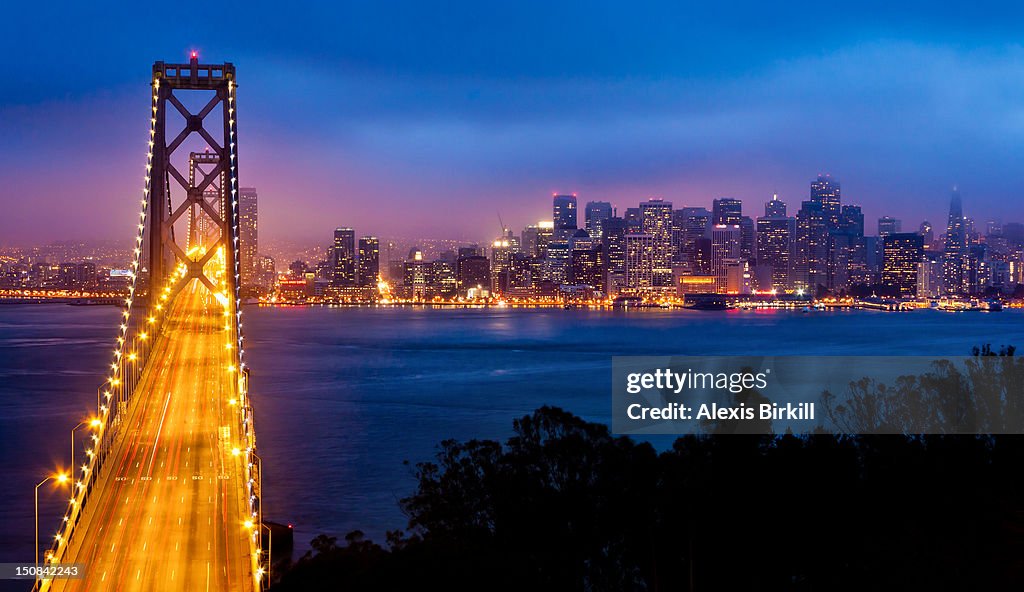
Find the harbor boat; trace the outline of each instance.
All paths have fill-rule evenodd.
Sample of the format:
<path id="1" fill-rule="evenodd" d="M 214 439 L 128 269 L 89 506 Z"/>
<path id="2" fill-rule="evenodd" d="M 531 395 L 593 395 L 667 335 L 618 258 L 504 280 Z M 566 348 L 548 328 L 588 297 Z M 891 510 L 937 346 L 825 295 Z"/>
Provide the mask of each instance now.
<path id="1" fill-rule="evenodd" d="M 988 312 L 997 312 L 1003 310 L 1003 305 L 1001 301 L 997 299 L 989 299 L 991 300 L 982 301 L 980 305 L 981 310 Z"/>
<path id="2" fill-rule="evenodd" d="M 640 307 L 643 302 L 642 298 L 635 296 L 619 296 L 614 299 L 612 304 L 613 308 L 633 308 Z"/>
<path id="3" fill-rule="evenodd" d="M 706 295 L 697 298 L 690 304 L 684 307 L 692 310 L 713 311 L 718 311 L 734 309 L 735 307 L 729 300 L 723 297 L 715 295 Z"/>

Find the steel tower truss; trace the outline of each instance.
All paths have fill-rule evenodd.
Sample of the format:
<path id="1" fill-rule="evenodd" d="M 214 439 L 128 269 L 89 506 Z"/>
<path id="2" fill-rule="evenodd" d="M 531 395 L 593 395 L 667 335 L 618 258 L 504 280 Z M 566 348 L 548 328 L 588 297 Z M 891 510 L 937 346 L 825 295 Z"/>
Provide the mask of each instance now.
<path id="1" fill-rule="evenodd" d="M 224 247 L 229 294 L 237 299 L 238 275 L 238 231 L 235 72 L 233 64 L 200 64 L 194 54 L 188 64 L 154 63 L 152 81 L 157 97 L 152 116 L 155 124 L 152 171 L 151 215 L 147 219 L 149 285 L 151 290 L 162 285 L 178 264 L 184 264 L 188 271 L 173 289 L 175 293 L 191 279 L 198 279 L 212 291 L 217 292 L 214 282 L 204 273 L 204 268 L 220 247 Z M 186 212 L 193 216 L 201 208 L 220 230 L 219 237 L 202 256 L 190 257 L 188 253 L 190 238 L 186 236 L 184 246 L 175 241 L 174 226 Z M 171 157 L 192 134 L 197 134 L 209 145 L 210 153 L 190 153 L 187 176 L 176 168 Z M 211 97 L 199 113 L 192 113 L 178 97 L 177 91 L 205 91 Z M 180 130 L 168 130 L 168 108 L 173 108 L 183 117 L 184 123 Z M 210 188 L 219 188 L 224 207 L 220 211 L 203 194 Z M 221 130 L 207 130 L 206 118 L 216 111 L 220 111 L 222 121 Z M 173 204 L 171 188 L 174 184 L 184 192 L 184 200 Z"/>

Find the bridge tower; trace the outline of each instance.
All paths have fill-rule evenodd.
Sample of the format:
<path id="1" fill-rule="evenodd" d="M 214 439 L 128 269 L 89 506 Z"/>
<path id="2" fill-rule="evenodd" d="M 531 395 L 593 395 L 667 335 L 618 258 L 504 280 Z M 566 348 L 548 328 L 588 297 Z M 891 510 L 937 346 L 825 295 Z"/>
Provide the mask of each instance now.
<path id="1" fill-rule="evenodd" d="M 204 209 L 196 204 L 189 208 L 188 233 L 188 240 L 187 244 L 189 248 L 198 245 L 207 245 L 211 239 L 216 240 L 214 229 L 219 234 L 221 229 L 212 219 L 207 216 Z M 196 178 L 197 174 L 203 177 L 219 164 L 219 155 L 209 151 L 202 152 L 191 152 L 189 156 L 189 182 L 192 187 L 196 187 Z M 202 194 L 207 203 L 225 218 L 224 190 L 226 174 L 222 173 L 213 181 Z"/>
<path id="2" fill-rule="evenodd" d="M 145 233 L 148 239 L 148 276 L 150 289 L 161 286 L 179 264 L 187 266 L 187 272 L 176 285 L 175 292 L 192 279 L 197 279 L 213 291 L 217 291 L 212 280 L 204 272 L 205 265 L 223 246 L 227 272 L 226 281 L 233 298 L 238 299 L 238 241 L 237 128 L 235 68 L 232 64 L 200 64 L 194 51 L 188 64 L 155 63 L 151 72 L 155 98 L 152 115 L 155 128 L 151 176 L 151 206 Z M 202 255 L 192 256 L 188 253 L 190 237 L 186 236 L 182 245 L 175 239 L 175 225 L 183 215 L 193 216 L 201 208 L 220 230 L 219 238 Z M 175 166 L 172 156 L 192 134 L 199 134 L 211 151 L 202 155 L 190 154 L 188 171 L 184 174 Z M 204 107 L 193 114 L 180 99 L 184 91 L 203 91 L 209 98 Z M 203 195 L 211 188 L 219 188 L 224 208 L 217 208 Z M 180 113 L 184 122 L 179 129 L 169 129 L 168 114 L 171 108 Z M 206 119 L 218 111 L 221 121 L 214 124 L 220 129 L 210 130 Z M 200 162 L 208 167 L 194 166 Z"/>

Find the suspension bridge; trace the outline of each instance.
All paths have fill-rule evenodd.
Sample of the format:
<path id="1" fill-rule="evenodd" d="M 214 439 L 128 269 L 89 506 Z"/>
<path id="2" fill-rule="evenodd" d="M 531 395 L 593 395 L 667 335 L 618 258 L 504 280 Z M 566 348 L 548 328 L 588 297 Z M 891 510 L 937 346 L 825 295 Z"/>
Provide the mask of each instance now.
<path id="1" fill-rule="evenodd" d="M 153 71 L 147 159 L 130 273 L 131 284 L 112 346 L 111 361 L 96 395 L 96 416 L 82 423 L 88 430 L 83 461 L 59 479 L 71 485 L 66 510 L 38 566 L 81 564 L 83 577 L 76 579 L 37 579 L 33 590 L 255 590 L 267 587 L 269 559 L 261 508 L 261 461 L 257 451 L 243 345 L 240 291 L 236 76 L 234 64 L 200 64 L 194 52 L 188 64 L 154 63 Z M 186 145 L 202 143 L 202 150 L 186 151 Z"/>

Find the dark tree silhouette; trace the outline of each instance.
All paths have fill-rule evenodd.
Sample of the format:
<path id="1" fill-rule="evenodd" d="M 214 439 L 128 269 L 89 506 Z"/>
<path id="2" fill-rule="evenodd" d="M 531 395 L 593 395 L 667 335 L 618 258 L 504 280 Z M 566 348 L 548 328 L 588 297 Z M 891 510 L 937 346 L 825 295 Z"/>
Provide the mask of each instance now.
<path id="1" fill-rule="evenodd" d="M 659 590 L 1018 590 L 1024 583 L 1024 438 L 1017 436 L 969 436 L 711 435 L 682 437 L 659 455 L 651 445 L 612 435 L 605 425 L 590 423 L 557 408 L 544 407 L 514 422 L 514 435 L 503 443 L 486 440 L 441 442 L 434 461 L 416 465 L 417 489 L 400 503 L 410 519 L 406 530 L 389 532 L 385 548 L 354 531 L 339 545 L 336 537 L 317 536 L 310 551 L 285 572 L 273 590 Z M 932 374 L 886 388 L 865 382 L 857 409 L 866 423 L 890 421 L 899 408 L 892 395 L 913 386 L 940 403 L 948 388 L 988 389 L 1000 396 L 977 407 L 999 403 L 999 413 L 1012 412 L 1024 385 L 1024 369 L 1008 347 L 997 353 L 983 346 L 965 372 L 939 367 Z M 941 405 L 933 412 L 956 422 L 964 420 Z"/>

